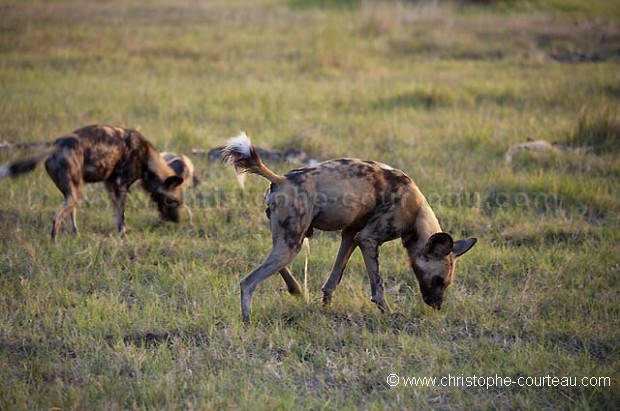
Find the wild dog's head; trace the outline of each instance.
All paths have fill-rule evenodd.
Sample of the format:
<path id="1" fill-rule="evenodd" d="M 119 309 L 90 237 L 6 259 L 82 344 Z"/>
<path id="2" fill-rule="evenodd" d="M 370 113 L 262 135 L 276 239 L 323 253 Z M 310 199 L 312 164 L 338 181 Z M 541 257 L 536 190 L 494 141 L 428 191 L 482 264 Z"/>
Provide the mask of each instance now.
<path id="1" fill-rule="evenodd" d="M 464 240 L 454 241 L 450 235 L 442 232 L 434 234 L 429 238 L 424 248 L 417 253 L 412 260 L 412 266 L 418 281 L 424 302 L 428 305 L 436 309 L 441 309 L 444 299 L 446 289 L 454 280 L 455 263 L 457 258 L 471 249 L 475 244 L 478 239 L 472 238 Z"/>
<path id="2" fill-rule="evenodd" d="M 155 202 L 158 208 L 161 219 L 165 221 L 179 222 L 179 208 L 183 203 L 183 192 L 181 185 L 184 180 L 180 177 L 176 176 L 172 176 L 157 184 L 154 190 L 150 192 L 152 200 Z"/>
<path id="3" fill-rule="evenodd" d="M 183 192 L 182 188 L 183 178 L 175 174 L 174 170 L 168 165 L 154 149 L 150 149 L 148 161 L 143 180 L 143 186 L 157 205 L 161 219 L 165 221 L 179 222 L 179 208 L 183 203 Z"/>

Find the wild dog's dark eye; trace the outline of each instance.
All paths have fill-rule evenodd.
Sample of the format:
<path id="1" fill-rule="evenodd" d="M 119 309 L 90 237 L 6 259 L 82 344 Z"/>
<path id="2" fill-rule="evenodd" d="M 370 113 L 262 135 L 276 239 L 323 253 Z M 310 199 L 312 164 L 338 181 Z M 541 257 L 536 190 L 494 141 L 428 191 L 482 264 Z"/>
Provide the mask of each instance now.
<path id="1" fill-rule="evenodd" d="M 180 205 L 179 201 L 178 201 L 174 199 L 170 199 L 166 198 L 164 202 L 167 207 L 171 207 L 175 208 L 179 206 Z"/>

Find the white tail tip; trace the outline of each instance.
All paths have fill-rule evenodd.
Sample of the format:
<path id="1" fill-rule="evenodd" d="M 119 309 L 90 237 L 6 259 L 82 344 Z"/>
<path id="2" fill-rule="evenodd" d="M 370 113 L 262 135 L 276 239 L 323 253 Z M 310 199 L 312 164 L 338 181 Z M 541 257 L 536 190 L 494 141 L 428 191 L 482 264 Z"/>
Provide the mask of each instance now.
<path id="1" fill-rule="evenodd" d="M 235 137 L 231 138 L 227 141 L 227 145 L 226 150 L 232 152 L 236 152 L 248 157 L 250 156 L 251 142 L 249 138 L 243 130 Z"/>

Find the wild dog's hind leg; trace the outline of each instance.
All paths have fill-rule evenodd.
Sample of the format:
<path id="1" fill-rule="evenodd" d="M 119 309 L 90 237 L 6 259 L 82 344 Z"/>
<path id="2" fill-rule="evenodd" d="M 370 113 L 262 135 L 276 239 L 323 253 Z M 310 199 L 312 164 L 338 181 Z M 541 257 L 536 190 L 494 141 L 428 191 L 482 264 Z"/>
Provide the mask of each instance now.
<path id="1" fill-rule="evenodd" d="M 357 246 L 354 239 L 356 232 L 357 231 L 344 229 L 341 234 L 341 242 L 338 253 L 331 272 L 328 279 L 322 288 L 324 304 L 328 304 L 331 300 L 333 293 L 340 282 L 345 268 L 352 254 Z"/>
<path id="2" fill-rule="evenodd" d="M 251 306 L 252 295 L 257 285 L 271 275 L 282 270 L 297 256 L 301 248 L 301 240 L 298 245 L 291 247 L 284 241 L 280 241 L 275 243 L 268 257 L 263 263 L 244 278 L 240 283 L 241 295 L 241 304 L 242 318 L 243 322 L 248 323 Z"/>
<path id="3" fill-rule="evenodd" d="M 65 217 L 69 215 L 71 219 L 72 232 L 77 235 L 76 211 L 82 188 L 83 183 L 81 173 L 80 162 L 74 154 L 63 153 L 50 157 L 45 164 L 47 173 L 54 183 L 64 196 L 64 201 L 63 205 L 55 215 L 52 224 L 51 239 L 54 243 Z"/>
<path id="4" fill-rule="evenodd" d="M 75 210 L 77 206 L 78 202 L 75 196 L 71 194 L 65 196 L 65 200 L 61 208 L 55 215 L 53 220 L 51 234 L 51 239 L 54 243 L 56 239 L 64 218 L 69 214 L 71 215 L 72 226 L 74 234 L 78 232 L 74 221 Z"/>
<path id="5" fill-rule="evenodd" d="M 76 235 L 78 234 L 77 219 L 77 207 L 78 203 L 81 198 L 82 185 L 81 182 L 80 183 L 74 191 L 75 191 L 75 199 L 76 197 L 75 205 L 71 210 L 69 214 L 72 231 L 73 234 Z"/>
<path id="6" fill-rule="evenodd" d="M 78 234 L 77 221 L 77 215 L 76 217 L 77 211 L 77 207 L 78 206 L 74 207 L 70 213 L 70 219 L 72 231 L 73 234 L 76 235 Z"/>
<path id="7" fill-rule="evenodd" d="M 58 232 L 64 221 L 68 217 L 69 222 L 71 226 L 71 231 L 73 235 L 78 235 L 77 220 L 77 215 L 78 195 L 74 194 L 70 194 L 65 197 L 65 201 L 62 208 L 54 219 L 58 227 L 56 231 Z"/>
<path id="8" fill-rule="evenodd" d="M 293 295 L 301 295 L 302 293 L 301 287 L 296 279 L 292 274 L 288 266 L 278 271 L 287 285 L 288 292 Z"/>

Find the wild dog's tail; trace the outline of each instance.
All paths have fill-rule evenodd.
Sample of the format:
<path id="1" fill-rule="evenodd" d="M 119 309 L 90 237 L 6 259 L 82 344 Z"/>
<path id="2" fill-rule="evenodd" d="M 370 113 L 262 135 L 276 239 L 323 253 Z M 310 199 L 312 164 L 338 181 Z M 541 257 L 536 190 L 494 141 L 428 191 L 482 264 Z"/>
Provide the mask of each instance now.
<path id="1" fill-rule="evenodd" d="M 13 151 L 22 150 L 43 149 L 54 145 L 54 142 L 36 142 L 16 143 L 8 142 L 0 142 L 0 151 L 4 151 L 8 152 Z"/>
<path id="2" fill-rule="evenodd" d="M 239 183 L 243 188 L 244 177 L 244 173 L 250 173 L 260 175 L 276 185 L 285 182 L 285 177 L 277 174 L 272 171 L 263 164 L 255 148 L 248 137 L 245 132 L 241 132 L 239 135 L 228 140 L 227 145 L 222 151 L 221 158 L 223 162 L 234 165 Z"/>
<path id="3" fill-rule="evenodd" d="M 6 164 L 0 167 L 0 179 L 9 177 L 13 177 L 33 171 L 40 162 L 46 158 L 53 152 L 57 149 L 53 146 L 47 148 L 32 156 L 25 159 Z"/>

